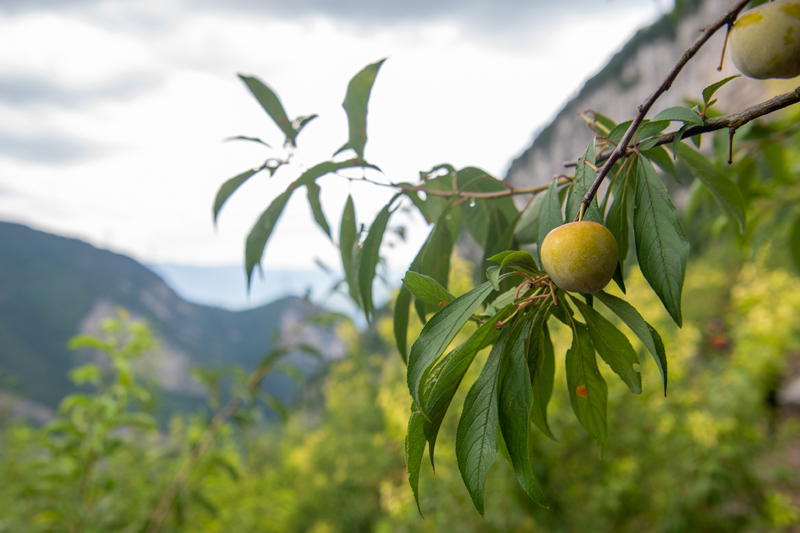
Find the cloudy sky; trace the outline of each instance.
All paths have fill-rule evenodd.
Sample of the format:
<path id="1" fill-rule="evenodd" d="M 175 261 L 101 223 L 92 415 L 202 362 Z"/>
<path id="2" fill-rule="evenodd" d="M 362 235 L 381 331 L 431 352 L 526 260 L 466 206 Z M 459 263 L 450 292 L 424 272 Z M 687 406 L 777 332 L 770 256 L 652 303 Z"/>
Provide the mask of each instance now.
<path id="1" fill-rule="evenodd" d="M 214 265 L 241 263 L 246 233 L 270 200 L 304 167 L 327 158 L 347 139 L 347 122 L 341 104 L 349 78 L 367 64 L 388 56 L 372 89 L 366 157 L 395 181 L 414 180 L 420 171 L 444 162 L 458 166 L 477 165 L 502 178 L 511 160 L 529 145 L 534 135 L 640 26 L 650 23 L 672 6 L 671 0 L 493 0 L 408 0 L 404 2 L 373 0 L 0 0 L 0 219 L 25 223 L 42 230 L 79 238 L 143 261 Z M 214 229 L 210 210 L 217 187 L 229 177 L 263 162 L 270 154 L 257 144 L 222 141 L 236 135 L 256 136 L 278 147 L 283 138 L 235 74 L 256 75 L 278 93 L 290 117 L 315 113 L 321 115 L 301 133 L 294 167 L 271 179 L 258 175 L 227 202 Z M 335 265 L 336 249 L 314 225 L 302 193 L 292 199 L 268 247 L 263 265 L 268 268 L 308 268 L 316 258 Z M 323 180 L 323 207 L 334 227 L 348 192 L 354 193 L 359 221 L 369 222 L 389 192 L 357 186 L 332 176 Z M 398 246 L 391 259 L 397 269 L 406 266 L 426 230 L 415 224 L 407 246 Z"/>

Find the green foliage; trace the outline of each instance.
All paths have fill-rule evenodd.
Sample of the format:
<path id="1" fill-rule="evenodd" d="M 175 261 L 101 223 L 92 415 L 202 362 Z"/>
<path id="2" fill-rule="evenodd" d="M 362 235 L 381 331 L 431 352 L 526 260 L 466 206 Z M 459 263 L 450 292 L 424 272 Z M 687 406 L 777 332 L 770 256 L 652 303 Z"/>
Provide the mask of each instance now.
<path id="1" fill-rule="evenodd" d="M 397 208 L 416 209 L 433 227 L 409 269 L 395 303 L 393 325 L 395 344 L 407 366 L 407 387 L 413 402 L 404 447 L 412 493 L 421 511 L 418 489 L 421 462 L 426 441 L 433 465 L 433 450 L 445 415 L 480 349 L 492 347 L 475 380 L 467 388 L 455 433 L 457 466 L 476 510 L 485 514 L 487 473 L 502 450 L 506 452 L 520 486 L 533 502 L 545 506 L 546 498 L 533 473 L 529 434 L 531 423 L 553 438 L 547 412 L 555 382 L 555 352 L 549 317 L 567 327 L 572 341 L 565 353 L 564 374 L 573 415 L 603 453 L 609 445 L 610 408 L 609 387 L 597 363 L 597 354 L 633 393 L 644 394 L 640 358 L 631 340 L 640 340 L 656 361 L 665 393 L 668 381 L 666 347 L 661 335 L 633 305 L 633 299 L 599 292 L 596 297 L 633 331 L 631 338 L 594 307 L 594 295 L 584 295 L 582 300 L 560 288 L 529 251 L 517 250 L 522 242 L 538 250 L 550 231 L 566 222 L 585 220 L 607 225 L 618 242 L 619 260 L 613 279 L 625 294 L 631 231 L 636 265 L 676 326 L 684 325 L 683 294 L 691 243 L 659 170 L 680 180 L 687 170 L 697 181 L 693 188 L 695 205 L 704 195 L 714 199 L 725 214 L 710 225 L 719 229 L 733 221 L 746 239 L 756 190 L 771 198 L 778 181 L 796 186 L 783 151 L 770 141 L 762 143 L 764 158 L 747 156 L 737 165 L 748 170 L 766 163 L 774 173 L 764 185 L 720 167 L 722 148 L 716 135 L 713 158 L 686 145 L 686 140 L 701 148 L 701 130 L 728 128 L 731 138 L 738 128 L 749 141 L 759 126 L 742 127 L 749 117 L 721 126 L 707 122 L 715 102 L 713 95 L 736 77 L 725 78 L 702 90 L 702 104 L 666 108 L 648 120 L 645 115 L 697 49 L 690 49 L 634 118 L 619 124 L 598 112 L 583 113 L 595 135 L 575 164 L 574 175 L 560 177 L 547 186 L 520 190 L 475 167 L 456 168 L 446 163 L 420 174 L 419 183 L 397 182 L 388 177 L 371 177 L 376 167 L 364 162 L 368 102 L 376 76 L 385 60 L 370 64 L 352 78 L 343 103 L 349 123 L 349 138 L 333 156 L 351 148 L 357 156 L 352 161 L 324 162 L 304 173 L 270 204 L 249 235 L 245 252 L 248 278 L 262 257 L 264 248 L 288 198 L 296 186 L 314 184 L 308 192 L 314 218 L 329 237 L 330 231 L 319 204 L 318 176 L 358 167 L 362 177 L 344 177 L 393 188 L 397 193 L 383 206 L 368 229 L 358 230 L 353 199 L 349 197 L 342 212 L 339 245 L 348 293 L 370 322 L 377 316 L 371 294 L 383 237 Z M 448 285 L 448 275 L 455 236 L 467 232 L 480 247 L 480 269 L 488 279 L 457 297 Z M 412 303 L 423 326 L 409 350 L 408 343 Z M 453 350 L 451 346 L 470 322 L 479 327 Z M 708 36 L 731 21 L 722 16 L 705 30 Z M 512 197 L 528 197 L 526 208 L 520 212 Z M 230 179 L 217 194 L 226 197 L 233 191 Z M 792 245 L 792 259 L 797 262 L 797 247 Z M 280 127 L 280 116 L 268 110 Z M 273 107 L 278 98 L 268 91 Z M 610 186 L 600 193 L 603 180 Z"/>
<path id="2" fill-rule="evenodd" d="M 467 390 L 453 387 L 453 370 L 433 369 L 442 386 L 426 400 L 450 391 L 453 409 L 443 417 L 435 476 L 421 465 L 426 442 L 418 410 L 414 430 L 408 431 L 408 395 L 404 364 L 390 350 L 392 320 L 384 316 L 375 322 L 385 343 L 379 352 L 366 351 L 366 337 L 344 324 L 338 332 L 349 341 L 350 355 L 332 366 L 324 386 L 324 404 L 308 404 L 279 426 L 225 425 L 164 524 L 163 531 L 571 531 L 736 532 L 789 531 L 798 524 L 798 509 L 789 498 L 797 486 L 793 469 L 780 458 L 794 451 L 800 431 L 796 424 L 770 429 L 766 391 L 790 350 L 800 348 L 800 280 L 783 269 L 770 269 L 763 261 L 725 272 L 718 268 L 719 249 L 695 260 L 686 280 L 686 299 L 709 298 L 724 304 L 706 308 L 705 314 L 690 313 L 679 331 L 644 279 L 634 272 L 628 279 L 628 295 L 662 332 L 672 358 L 671 389 L 680 392 L 664 398 L 651 360 L 642 360 L 642 400 L 631 401 L 627 384 L 608 382 L 609 437 L 602 461 L 588 452 L 594 440 L 575 419 L 564 379 L 563 359 L 557 360 L 547 422 L 557 442 L 531 431 L 528 436 L 534 476 L 550 508 L 538 508 L 515 480 L 516 440 L 524 437 L 521 427 L 510 422 L 497 438 L 499 457 L 486 480 L 483 520 L 470 511 L 474 504 L 460 477 L 455 439 Z M 88 477 L 86 508 L 78 500 L 79 448 L 62 449 L 73 436 L 18 424 L 1 426 L 0 438 L 0 528 L 12 531 L 143 531 L 163 489 L 201 435 L 209 419 L 202 415 L 172 418 L 167 434 L 159 437 L 148 427 L 131 425 L 122 433 L 110 432 L 116 440 Z M 501 387 L 525 403 L 525 380 L 520 379 L 519 341 L 510 356 Z M 571 328 L 550 320 L 551 352 L 565 353 L 573 341 Z M 722 317 L 731 347 L 720 350 L 707 343 L 706 323 Z M 406 449 L 419 466 L 416 481 L 424 490 L 418 509 L 403 466 Z M 459 346 L 488 332 L 497 339 L 497 328 L 470 324 L 455 339 Z M 482 371 L 489 349 L 480 351 L 461 379 L 472 384 Z M 498 427 L 516 414 L 497 403 Z M 451 275 L 453 287 L 465 285 L 467 274 Z M 105 393 L 95 388 L 87 397 L 92 404 Z M 473 350 L 464 349 L 446 361 L 460 360 Z M 114 375 L 103 370 L 107 385 L 116 381 Z M 596 300 L 623 301 L 610 294 Z M 603 313 L 617 328 L 622 321 Z M 647 348 L 635 341 L 634 348 L 642 354 Z M 142 413 L 132 403 L 128 414 Z M 545 353 L 529 343 L 524 349 Z M 464 362 L 446 367 L 464 369 Z"/>

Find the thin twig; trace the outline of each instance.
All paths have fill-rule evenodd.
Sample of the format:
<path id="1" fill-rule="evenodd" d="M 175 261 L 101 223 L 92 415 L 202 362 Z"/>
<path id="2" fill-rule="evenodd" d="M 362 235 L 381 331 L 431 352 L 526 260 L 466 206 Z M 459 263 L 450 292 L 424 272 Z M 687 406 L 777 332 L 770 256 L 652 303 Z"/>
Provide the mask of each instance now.
<path id="1" fill-rule="evenodd" d="M 614 164 L 623 156 L 631 139 L 648 112 L 661 95 L 668 90 L 682 69 L 696 54 L 717 30 L 735 20 L 739 12 L 748 4 L 750 0 L 739 0 L 731 10 L 704 29 L 702 34 L 682 56 L 655 90 L 639 107 L 637 114 L 620 142 L 605 162 L 594 182 L 582 201 L 582 211 L 586 209 L 591 203 L 605 178 Z"/>

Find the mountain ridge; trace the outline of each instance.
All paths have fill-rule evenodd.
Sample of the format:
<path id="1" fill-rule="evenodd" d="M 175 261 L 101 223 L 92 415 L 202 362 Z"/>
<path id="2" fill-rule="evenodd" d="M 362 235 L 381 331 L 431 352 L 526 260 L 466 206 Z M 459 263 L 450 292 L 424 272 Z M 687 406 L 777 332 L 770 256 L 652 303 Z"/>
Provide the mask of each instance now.
<path id="1" fill-rule="evenodd" d="M 253 368 L 273 345 L 274 337 L 293 328 L 318 308 L 300 298 L 288 297 L 257 308 L 236 311 L 190 303 L 180 298 L 158 275 L 132 258 L 95 247 L 87 242 L 42 232 L 17 223 L 0 222 L 0 373 L 15 380 L 14 392 L 31 401 L 52 408 L 73 389 L 66 372 L 87 355 L 69 351 L 66 346 L 68 339 L 79 333 L 97 334 L 99 322 L 121 306 L 135 318 L 145 320 L 153 329 L 160 345 L 157 372 L 167 407 L 196 407 L 204 392 L 189 376 L 191 366 L 243 365 L 245 369 Z M 327 350 L 329 358 L 342 357 L 344 349 L 331 332 L 317 328 L 304 328 L 301 334 L 304 340 Z M 291 396 L 293 386 L 287 376 L 268 377 L 267 386 L 277 389 L 284 400 Z M 290 358 L 293 365 L 308 373 L 321 364 L 309 356 L 294 353 Z"/>

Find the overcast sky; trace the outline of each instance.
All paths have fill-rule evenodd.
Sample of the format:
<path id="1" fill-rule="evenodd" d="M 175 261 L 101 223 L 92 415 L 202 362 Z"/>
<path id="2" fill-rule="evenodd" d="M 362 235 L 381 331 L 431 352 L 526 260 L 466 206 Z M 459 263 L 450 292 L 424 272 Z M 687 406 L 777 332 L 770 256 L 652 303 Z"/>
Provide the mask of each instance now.
<path id="1" fill-rule="evenodd" d="M 477 165 L 502 178 L 511 160 L 529 145 L 534 135 L 640 26 L 650 23 L 673 5 L 670 0 L 473 1 L 265 0 L 0 0 L 0 219 L 83 239 L 143 261 L 194 264 L 241 264 L 246 233 L 270 200 L 297 176 L 298 169 L 329 157 L 347 138 L 347 121 L 341 106 L 348 80 L 365 65 L 388 56 L 377 78 L 370 103 L 366 157 L 395 181 L 414 180 L 418 172 L 444 162 L 458 166 Z M 227 178 L 259 164 L 270 155 L 257 145 L 222 140 L 235 135 L 257 136 L 278 147 L 283 139 L 235 74 L 257 75 L 278 93 L 290 117 L 314 113 L 321 115 L 300 134 L 295 168 L 268 180 L 266 173 L 247 183 L 223 208 L 215 231 L 210 213 L 215 191 Z M 265 268 L 308 268 L 316 258 L 336 265 L 336 250 L 311 220 L 304 194 L 296 194 L 266 251 Z M 348 191 L 355 195 L 358 220 L 369 223 L 388 192 L 352 186 L 333 176 L 322 181 L 323 205 L 334 228 Z M 409 245 L 395 248 L 392 267 L 406 267 L 426 230 L 418 225 L 412 228 Z"/>

